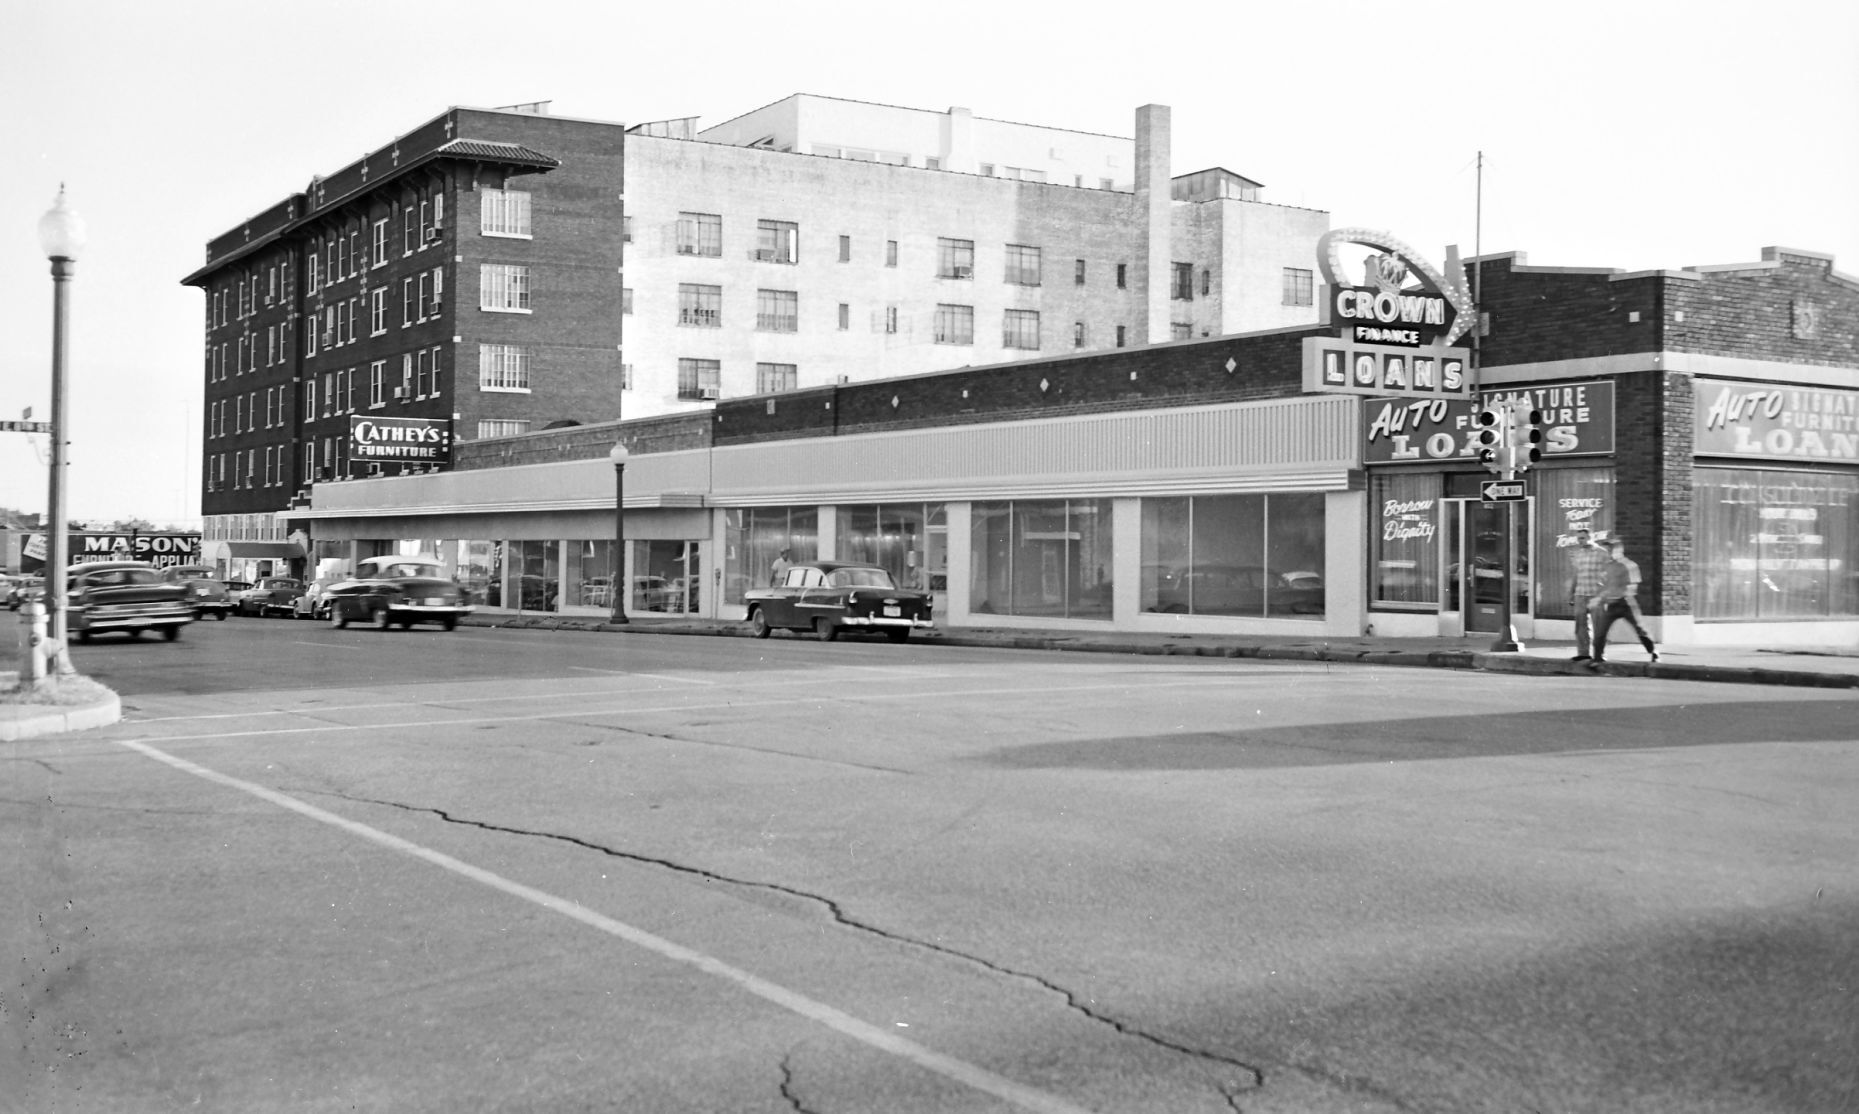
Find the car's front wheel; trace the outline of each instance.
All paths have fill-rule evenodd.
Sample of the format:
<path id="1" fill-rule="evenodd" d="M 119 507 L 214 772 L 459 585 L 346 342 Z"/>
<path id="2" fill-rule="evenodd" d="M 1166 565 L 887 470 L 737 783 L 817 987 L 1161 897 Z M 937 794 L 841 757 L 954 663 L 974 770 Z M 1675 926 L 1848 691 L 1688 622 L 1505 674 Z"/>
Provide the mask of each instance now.
<path id="1" fill-rule="evenodd" d="M 175 641 L 180 637 L 181 629 L 180 625 L 171 625 L 164 628 L 162 633 L 165 640 L 170 641 Z"/>
<path id="2" fill-rule="evenodd" d="M 370 610 L 370 622 L 373 629 L 383 631 L 388 630 L 391 625 L 389 611 L 384 605 L 377 604 Z"/>
<path id="3" fill-rule="evenodd" d="M 815 631 L 820 641 L 825 642 L 835 641 L 838 635 L 838 627 L 830 619 L 820 618 L 815 620 Z"/>
<path id="4" fill-rule="evenodd" d="M 770 637 L 773 629 L 768 622 L 764 610 L 758 607 L 751 610 L 749 620 L 754 638 L 763 639 Z"/>
<path id="5" fill-rule="evenodd" d="M 344 629 L 348 626 L 349 618 L 346 609 L 339 603 L 332 603 L 327 612 L 328 622 L 331 628 L 339 630 Z"/>

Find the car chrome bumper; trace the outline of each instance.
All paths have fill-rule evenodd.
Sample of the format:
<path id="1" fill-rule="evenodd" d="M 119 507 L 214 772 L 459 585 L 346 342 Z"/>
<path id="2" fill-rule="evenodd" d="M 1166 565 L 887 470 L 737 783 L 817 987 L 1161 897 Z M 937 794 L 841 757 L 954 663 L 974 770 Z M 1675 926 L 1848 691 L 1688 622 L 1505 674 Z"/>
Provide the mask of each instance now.
<path id="1" fill-rule="evenodd" d="M 934 620 L 896 617 L 870 616 L 847 616 L 838 620 L 841 625 L 853 627 L 866 627 L 934 629 Z"/>

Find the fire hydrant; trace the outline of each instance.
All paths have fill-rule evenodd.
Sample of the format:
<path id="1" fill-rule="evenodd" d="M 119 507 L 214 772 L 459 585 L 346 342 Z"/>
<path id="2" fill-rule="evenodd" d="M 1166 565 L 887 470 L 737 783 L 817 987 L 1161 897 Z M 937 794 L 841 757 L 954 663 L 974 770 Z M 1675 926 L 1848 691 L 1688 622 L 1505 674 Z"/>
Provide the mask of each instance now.
<path id="1" fill-rule="evenodd" d="M 30 599 L 21 604 L 21 622 L 28 627 L 25 661 L 25 675 L 20 679 L 23 685 L 37 687 L 43 685 L 52 672 L 50 662 L 57 657 L 57 647 L 47 632 L 48 612 L 42 600 Z"/>

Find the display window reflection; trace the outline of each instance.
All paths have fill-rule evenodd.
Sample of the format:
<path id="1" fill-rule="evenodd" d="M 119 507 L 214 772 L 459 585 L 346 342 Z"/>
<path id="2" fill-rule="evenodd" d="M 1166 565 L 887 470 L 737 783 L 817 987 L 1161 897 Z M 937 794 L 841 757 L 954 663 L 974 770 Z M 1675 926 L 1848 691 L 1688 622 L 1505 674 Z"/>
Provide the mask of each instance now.
<path id="1" fill-rule="evenodd" d="M 937 591 L 946 590 L 946 516 L 943 504 L 909 504 L 849 505 L 837 507 L 836 552 L 841 560 L 869 563 L 886 568 L 899 587 Z"/>
<path id="2" fill-rule="evenodd" d="M 1325 552 L 1324 499 L 1321 494 L 1284 493 L 1145 499 L 1142 504 L 1140 608 L 1146 612 L 1219 616 L 1322 619 L 1325 609 Z"/>
<path id="3" fill-rule="evenodd" d="M 732 508 L 726 512 L 723 600 L 727 604 L 742 604 L 747 589 L 769 586 L 775 562 L 784 550 L 790 551 L 790 562 L 812 561 L 818 558 L 818 506 L 813 506 Z"/>
<path id="4" fill-rule="evenodd" d="M 1694 608 L 1698 620 L 1744 620 L 1849 618 L 1859 615 L 1859 582 L 1854 579 L 1859 560 L 1859 536 L 1853 523 L 1859 511 L 1859 475 L 1768 469 L 1698 467 L 1694 472 Z"/>

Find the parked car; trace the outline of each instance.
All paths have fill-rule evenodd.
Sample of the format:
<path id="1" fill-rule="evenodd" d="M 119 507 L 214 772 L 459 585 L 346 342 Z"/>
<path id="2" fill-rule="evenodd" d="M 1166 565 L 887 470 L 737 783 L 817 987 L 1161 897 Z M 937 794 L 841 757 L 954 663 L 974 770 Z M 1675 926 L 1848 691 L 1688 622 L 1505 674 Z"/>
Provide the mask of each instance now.
<path id="1" fill-rule="evenodd" d="M 219 621 L 225 620 L 232 610 L 233 603 L 226 584 L 217 578 L 217 569 L 203 565 L 171 566 L 161 571 L 161 577 L 165 582 L 181 584 L 188 592 L 195 619 L 202 619 L 210 615 Z"/>
<path id="2" fill-rule="evenodd" d="M 305 584 L 295 577 L 262 577 L 251 587 L 238 594 L 234 601 L 236 613 L 243 616 L 289 615 L 295 599 L 305 591 Z"/>
<path id="3" fill-rule="evenodd" d="M 195 618 L 188 590 L 180 584 L 164 581 L 159 571 L 146 563 L 113 561 L 74 565 L 67 570 L 66 624 L 68 630 L 77 641 L 88 643 L 96 632 L 122 631 L 134 639 L 144 630 L 158 630 L 170 642 L 178 638 L 183 627 Z"/>
<path id="4" fill-rule="evenodd" d="M 6 603 L 9 610 L 17 610 L 28 600 L 42 598 L 44 593 L 44 581 L 42 577 L 34 576 L 11 577 L 6 595 Z"/>
<path id="5" fill-rule="evenodd" d="M 897 587 L 888 570 L 875 565 L 821 561 L 791 565 L 782 584 L 745 592 L 748 620 L 756 636 L 766 638 L 777 628 L 814 632 L 823 641 L 833 641 L 842 630 L 882 632 L 894 642 L 904 642 L 913 630 L 934 628 L 930 593 Z"/>
<path id="6" fill-rule="evenodd" d="M 328 593 L 336 586 L 354 581 L 353 576 L 343 574 L 320 577 L 311 582 L 300 595 L 293 599 L 290 614 L 292 618 L 314 620 L 328 618 Z"/>
<path id="7" fill-rule="evenodd" d="M 328 602 L 329 625 L 339 630 L 354 622 L 366 621 L 382 631 L 396 624 L 406 629 L 420 622 L 436 622 L 446 630 L 453 630 L 460 619 L 474 611 L 469 592 L 446 576 L 443 563 L 432 557 L 383 556 L 361 560 L 355 579 L 330 586 L 323 595 Z"/>

